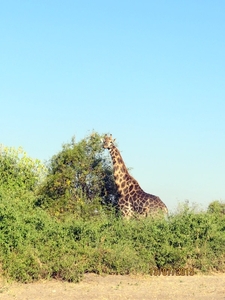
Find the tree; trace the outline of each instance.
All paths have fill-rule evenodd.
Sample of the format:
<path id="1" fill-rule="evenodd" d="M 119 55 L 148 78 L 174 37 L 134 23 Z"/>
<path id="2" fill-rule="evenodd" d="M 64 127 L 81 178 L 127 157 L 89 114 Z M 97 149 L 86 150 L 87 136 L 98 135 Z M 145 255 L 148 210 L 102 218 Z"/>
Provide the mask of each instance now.
<path id="1" fill-rule="evenodd" d="M 8 192 L 20 193 L 26 191 L 34 191 L 38 185 L 43 179 L 45 175 L 46 169 L 44 165 L 37 159 L 33 159 L 27 156 L 26 152 L 25 152 L 21 146 L 17 149 L 12 147 L 7 147 L 0 144 L 0 184 L 1 188 Z"/>
<path id="2" fill-rule="evenodd" d="M 208 212 L 210 213 L 214 213 L 218 215 L 223 214 L 224 216 L 225 212 L 225 203 L 217 200 L 216 200 L 212 202 L 211 202 L 208 207 Z"/>
<path id="3" fill-rule="evenodd" d="M 37 204 L 43 207 L 49 208 L 53 213 L 57 213 L 67 211 L 79 213 L 81 209 L 86 207 L 98 209 L 100 205 L 112 202 L 112 200 L 115 200 L 116 195 L 114 182 L 112 174 L 112 167 L 110 161 L 104 154 L 100 135 L 96 133 L 93 133 L 76 144 L 75 138 L 73 137 L 70 143 L 64 144 L 61 151 L 52 157 L 48 166 L 48 174 L 45 181 L 39 191 Z"/>

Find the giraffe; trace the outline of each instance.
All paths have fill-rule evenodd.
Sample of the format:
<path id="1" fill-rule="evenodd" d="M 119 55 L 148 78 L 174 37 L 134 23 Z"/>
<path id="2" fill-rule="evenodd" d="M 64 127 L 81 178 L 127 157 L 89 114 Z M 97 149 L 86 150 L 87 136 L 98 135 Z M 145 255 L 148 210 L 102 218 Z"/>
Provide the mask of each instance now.
<path id="1" fill-rule="evenodd" d="M 160 198 L 154 195 L 144 192 L 137 182 L 129 173 L 127 169 L 120 153 L 116 146 L 114 144 L 115 139 L 113 139 L 111 133 L 110 136 L 105 135 L 103 142 L 103 148 L 108 149 L 110 153 L 112 159 L 113 165 L 113 173 L 118 192 L 119 193 L 118 206 L 121 211 L 122 215 L 128 219 L 136 213 L 144 216 L 155 214 L 160 211 L 167 214 L 168 212 L 166 205 L 162 202 Z"/>

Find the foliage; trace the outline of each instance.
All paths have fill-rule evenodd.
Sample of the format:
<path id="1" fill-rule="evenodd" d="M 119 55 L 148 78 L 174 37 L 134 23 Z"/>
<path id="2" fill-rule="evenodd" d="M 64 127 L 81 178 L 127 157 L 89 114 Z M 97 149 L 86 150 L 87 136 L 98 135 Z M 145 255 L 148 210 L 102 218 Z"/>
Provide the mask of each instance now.
<path id="1" fill-rule="evenodd" d="M 209 205 L 208 210 L 209 213 L 212 213 L 220 215 L 221 214 L 225 214 L 225 203 L 224 203 L 221 201 L 215 200 L 217 201 L 214 201 Z"/>
<path id="2" fill-rule="evenodd" d="M 89 272 L 113 274 L 128 274 L 135 273 L 150 274 L 153 268 L 162 269 L 194 268 L 195 272 L 225 271 L 225 216 L 224 211 L 225 203 L 215 201 L 210 204 L 207 211 L 198 211 L 187 203 L 180 205 L 176 213 L 169 216 L 168 220 L 147 218 L 132 219 L 128 221 L 115 214 L 113 209 L 106 209 L 106 204 L 103 208 L 101 203 L 110 203 L 115 192 L 112 177 L 112 170 L 109 162 L 102 152 L 100 135 L 94 134 L 76 144 L 73 138 L 71 143 L 64 145 L 62 151 L 53 157 L 49 164 L 46 177 L 45 168 L 39 161 L 28 158 L 22 149 L 1 148 L 0 163 L 1 176 L 0 184 L 0 269 L 7 278 L 23 282 L 53 278 L 77 282 L 81 280 L 84 273 Z"/>
<path id="3" fill-rule="evenodd" d="M 62 149 L 58 154 L 53 156 L 48 165 L 48 173 L 45 181 L 39 191 L 37 205 L 49 209 L 53 214 L 58 215 L 64 212 L 72 212 L 78 215 L 85 214 L 88 210 L 93 213 L 101 210 L 101 203 L 109 203 L 116 193 L 112 174 L 112 168 L 109 160 L 103 154 L 101 136 L 96 133 L 94 133 L 77 143 L 75 142 L 75 138 L 72 138 L 71 142 L 67 144 L 64 144 Z"/>
<path id="4" fill-rule="evenodd" d="M 33 159 L 27 156 L 26 152 L 20 147 L 18 149 L 11 147 L 6 147 L 0 144 L 0 183 L 1 187 L 5 187 L 6 190 L 14 192 L 22 191 L 27 190 L 34 190 L 37 185 L 42 181 L 45 175 L 46 169 L 44 165 L 37 159 Z"/>
<path id="5" fill-rule="evenodd" d="M 208 212 L 196 213 L 186 210 L 170 216 L 168 221 L 150 218 L 125 220 L 111 215 L 102 215 L 85 220 L 81 218 L 74 219 L 72 214 L 65 219 L 60 221 L 50 215 L 44 210 L 33 205 L 35 200 L 34 195 L 29 192 L 18 199 L 6 194 L 0 190 L 0 262 L 5 276 L 17 281 L 28 282 L 36 280 L 53 278 L 77 282 L 81 280 L 84 273 L 89 272 L 113 274 L 129 274 L 133 273 L 149 274 L 152 267 L 174 269 L 183 267 L 192 268 L 205 272 L 210 270 L 225 271 L 225 215 L 217 216 Z"/>

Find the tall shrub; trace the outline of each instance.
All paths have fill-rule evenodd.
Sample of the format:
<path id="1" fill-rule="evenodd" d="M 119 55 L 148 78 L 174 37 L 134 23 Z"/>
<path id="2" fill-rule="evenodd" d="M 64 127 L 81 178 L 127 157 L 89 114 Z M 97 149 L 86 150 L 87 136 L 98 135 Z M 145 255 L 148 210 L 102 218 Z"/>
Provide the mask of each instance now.
<path id="1" fill-rule="evenodd" d="M 0 144 L 0 184 L 2 188 L 9 192 L 34 191 L 37 186 L 44 178 L 46 170 L 45 166 L 41 162 L 41 161 L 37 159 L 33 159 L 27 156 L 26 152 L 25 152 L 21 146 L 17 149 L 12 147 L 7 147 Z"/>
<path id="2" fill-rule="evenodd" d="M 88 207 L 92 207 L 95 211 L 99 209 L 100 204 L 109 202 L 114 199 L 115 191 L 111 165 L 109 160 L 104 156 L 100 134 L 94 133 L 78 142 L 77 143 L 73 137 L 70 143 L 64 144 L 61 151 L 52 157 L 48 165 L 48 174 L 44 183 L 39 191 L 39 194 L 37 204 L 46 208 L 50 208 L 53 213 L 61 213 L 65 211 L 76 212 L 83 211 Z"/>

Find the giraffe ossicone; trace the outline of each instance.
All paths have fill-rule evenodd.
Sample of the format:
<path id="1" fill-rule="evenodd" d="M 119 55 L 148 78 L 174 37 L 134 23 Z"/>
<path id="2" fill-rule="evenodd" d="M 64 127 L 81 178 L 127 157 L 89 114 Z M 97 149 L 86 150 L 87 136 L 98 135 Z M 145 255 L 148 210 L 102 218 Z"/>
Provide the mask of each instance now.
<path id="1" fill-rule="evenodd" d="M 134 213 L 147 216 L 148 215 L 156 214 L 159 212 L 168 213 L 168 210 L 166 206 L 159 197 L 148 193 L 144 192 L 137 182 L 129 173 L 125 165 L 121 155 L 118 149 L 114 144 L 115 138 L 114 140 L 111 134 L 109 136 L 105 134 L 103 141 L 103 148 L 108 149 L 110 153 L 112 159 L 113 165 L 113 173 L 115 182 L 119 195 L 118 206 L 124 216 L 128 218 L 136 214 Z"/>

